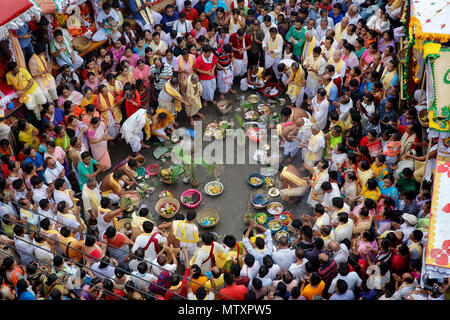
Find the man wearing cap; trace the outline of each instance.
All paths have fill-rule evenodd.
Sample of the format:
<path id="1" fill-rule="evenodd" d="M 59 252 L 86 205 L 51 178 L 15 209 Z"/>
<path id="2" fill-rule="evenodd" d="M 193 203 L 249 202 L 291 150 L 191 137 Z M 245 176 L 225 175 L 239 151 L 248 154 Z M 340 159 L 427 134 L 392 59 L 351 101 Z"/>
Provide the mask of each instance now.
<path id="1" fill-rule="evenodd" d="M 394 228 L 399 231 L 403 233 L 404 237 L 403 238 L 404 244 L 408 241 L 410 234 L 415 230 L 415 226 L 417 223 L 417 218 L 415 215 L 408 213 L 404 213 L 402 216 L 404 222 L 400 225 L 398 223 L 394 222 L 391 223 Z"/>
<path id="2" fill-rule="evenodd" d="M 273 248 L 273 242 L 270 229 L 267 229 L 261 225 L 257 225 L 252 219 L 250 225 L 245 234 L 243 239 L 243 243 L 248 253 L 255 257 L 255 260 L 259 262 L 260 265 L 263 265 L 263 260 L 264 256 L 272 254 Z M 249 237 L 250 233 L 254 228 L 258 231 L 262 233 L 255 236 L 254 248 Z"/>

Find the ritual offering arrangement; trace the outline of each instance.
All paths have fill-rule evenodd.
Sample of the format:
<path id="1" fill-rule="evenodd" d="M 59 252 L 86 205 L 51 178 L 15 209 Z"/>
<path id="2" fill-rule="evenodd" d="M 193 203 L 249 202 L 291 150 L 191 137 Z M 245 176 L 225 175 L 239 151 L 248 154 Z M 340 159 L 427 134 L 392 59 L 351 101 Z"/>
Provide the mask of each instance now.
<path id="1" fill-rule="evenodd" d="M 251 110 L 244 113 L 244 119 L 248 121 L 254 121 L 258 119 L 259 117 L 258 113 L 255 111 Z"/>
<path id="2" fill-rule="evenodd" d="M 206 184 L 204 189 L 206 194 L 207 194 L 211 196 L 215 196 L 219 195 L 223 192 L 223 188 L 224 190 L 223 184 L 218 181 L 211 181 Z"/>
<path id="3" fill-rule="evenodd" d="M 281 222 L 278 221 L 274 219 L 268 222 L 268 228 L 273 232 L 275 232 L 279 230 L 283 227 L 281 223 Z"/>
<path id="4" fill-rule="evenodd" d="M 174 198 L 166 197 L 162 197 L 164 198 L 159 199 L 155 206 L 155 210 L 164 218 L 169 219 L 173 217 L 178 211 L 180 206 L 179 201 Z"/>
<path id="5" fill-rule="evenodd" d="M 267 207 L 267 206 L 269 203 L 269 198 L 267 193 L 264 189 L 260 189 L 252 193 L 251 198 L 251 202 L 253 206 L 257 209 L 261 209 Z"/>
<path id="6" fill-rule="evenodd" d="M 284 237 L 289 237 L 289 233 L 287 231 L 283 230 L 280 230 L 275 233 L 275 238 L 278 242 L 279 241 L 281 237 L 286 236 Z"/>
<path id="7" fill-rule="evenodd" d="M 185 206 L 189 208 L 195 208 L 199 206 L 202 200 L 202 196 L 200 192 L 194 189 L 191 189 L 187 190 L 181 194 L 181 203 Z"/>
<path id="8" fill-rule="evenodd" d="M 284 208 L 282 204 L 278 202 L 271 202 L 267 208 L 268 213 L 272 214 L 273 215 L 278 215 L 282 213 Z"/>
<path id="9" fill-rule="evenodd" d="M 264 212 L 260 212 L 256 214 L 254 220 L 257 224 L 261 224 L 261 225 L 265 224 L 268 218 L 266 214 Z"/>
<path id="10" fill-rule="evenodd" d="M 264 181 L 264 176 L 258 173 L 253 173 L 248 176 L 247 180 L 250 185 L 254 187 L 259 187 L 263 185 Z"/>
<path id="11" fill-rule="evenodd" d="M 260 104 L 258 107 L 258 112 L 262 115 L 266 114 L 270 114 L 272 111 L 269 105 L 267 104 Z"/>
<path id="12" fill-rule="evenodd" d="M 168 191 L 169 190 L 165 190 L 161 192 L 158 196 L 158 198 L 169 197 L 173 197 L 173 196 L 172 192 Z"/>
<path id="13" fill-rule="evenodd" d="M 284 212 L 276 216 L 276 219 L 281 222 L 284 226 L 288 226 L 293 219 L 293 217 L 291 213 L 288 212 Z"/>
<path id="14" fill-rule="evenodd" d="M 197 217 L 197 221 L 200 226 L 204 228 L 209 228 L 214 227 L 218 223 L 220 218 L 219 214 L 216 210 L 209 208 L 205 208 L 198 213 Z"/>

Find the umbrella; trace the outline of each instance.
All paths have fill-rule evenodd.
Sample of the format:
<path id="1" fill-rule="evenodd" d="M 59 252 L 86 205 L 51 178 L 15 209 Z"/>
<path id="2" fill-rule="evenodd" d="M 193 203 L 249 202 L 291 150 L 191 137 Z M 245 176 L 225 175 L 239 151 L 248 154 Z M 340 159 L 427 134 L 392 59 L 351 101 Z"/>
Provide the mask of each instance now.
<path id="1" fill-rule="evenodd" d="M 0 12 L 0 39 L 7 37 L 9 30 L 15 30 L 22 26 L 25 23 L 31 20 L 33 16 L 41 14 L 41 9 L 35 3 L 30 0 L 1 0 L 2 8 Z"/>

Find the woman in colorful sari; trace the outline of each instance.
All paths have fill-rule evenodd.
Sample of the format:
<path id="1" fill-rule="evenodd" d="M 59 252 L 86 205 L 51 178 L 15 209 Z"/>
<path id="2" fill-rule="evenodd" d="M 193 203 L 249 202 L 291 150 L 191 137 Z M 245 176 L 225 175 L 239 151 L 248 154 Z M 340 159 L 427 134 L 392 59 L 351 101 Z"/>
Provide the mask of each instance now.
<path id="1" fill-rule="evenodd" d="M 105 121 L 107 129 L 108 134 L 114 139 L 118 137 L 120 130 L 120 125 L 122 118 L 122 114 L 120 110 L 117 106 L 113 94 L 109 92 L 105 85 L 100 85 L 99 90 L 99 94 L 95 102 L 95 106 Z"/>
<path id="2" fill-rule="evenodd" d="M 108 74 L 106 77 L 106 82 L 105 80 L 102 84 L 106 86 L 109 92 L 113 94 L 114 98 L 117 98 L 121 91 L 122 91 L 123 87 L 122 83 L 120 81 L 116 80 L 116 76 L 113 74 Z"/>
<path id="3" fill-rule="evenodd" d="M 120 59 L 120 63 L 125 60 L 128 61 L 131 66 L 133 66 L 133 68 L 137 66 L 137 61 L 141 58 L 135 53 L 133 53 L 133 49 L 131 47 L 127 47 L 124 54 Z"/>
<path id="4" fill-rule="evenodd" d="M 379 180 L 383 180 L 385 176 L 389 173 L 387 168 L 385 162 L 386 157 L 383 155 L 379 155 L 375 157 L 375 160 L 373 164 L 372 162 L 371 168 L 372 172 L 373 172 L 376 179 Z"/>
<path id="5" fill-rule="evenodd" d="M 97 92 L 100 82 L 99 78 L 97 78 L 93 72 L 88 72 L 87 75 L 87 79 L 84 84 L 82 88 L 82 92 L 83 90 L 84 92 L 85 88 L 91 88 L 91 90 L 95 93 L 99 93 Z"/>
<path id="6" fill-rule="evenodd" d="M 85 123 L 88 127 L 93 117 L 98 117 L 102 120 L 101 121 L 105 122 L 105 121 L 98 111 L 97 112 L 96 108 L 94 104 L 88 104 L 85 109 L 85 113 L 82 116 L 81 121 Z"/>
<path id="7" fill-rule="evenodd" d="M 54 31 L 54 38 L 50 42 L 50 50 L 51 54 L 55 59 L 58 65 L 61 67 L 66 64 L 70 66 L 72 73 L 76 70 L 81 67 L 84 61 L 77 53 L 75 50 L 73 50 L 71 41 L 63 35 L 63 32 L 59 29 Z"/>
<path id="8" fill-rule="evenodd" d="M 397 189 L 394 185 L 394 178 L 392 174 L 387 174 L 383 179 L 378 182 L 380 191 L 382 196 L 383 197 L 387 197 L 393 199 L 395 203 L 395 207 L 398 208 L 399 202 L 399 194 Z"/>
<path id="9" fill-rule="evenodd" d="M 122 64 L 116 68 L 119 75 L 117 76 L 117 80 L 122 83 L 122 84 L 124 87 L 126 83 L 131 83 L 129 84 L 135 85 L 135 79 L 133 74 L 126 65 L 127 64 Z"/>
<path id="10" fill-rule="evenodd" d="M 59 98 L 57 102 L 57 106 L 59 107 L 63 107 L 65 101 L 69 100 L 73 102 L 74 105 L 80 105 L 83 99 L 83 95 L 79 92 L 74 90 L 72 92 L 67 85 L 63 85 L 59 88 L 58 92 Z"/>
<path id="11" fill-rule="evenodd" d="M 89 141 L 93 158 L 100 164 L 104 165 L 105 169 L 103 170 L 108 170 L 111 166 L 111 160 L 109 154 L 107 141 L 114 140 L 107 132 L 105 124 L 97 117 L 94 117 L 91 121 L 89 129 L 87 130 L 87 134 Z"/>
<path id="12" fill-rule="evenodd" d="M 139 59 L 137 63 L 137 66 L 133 72 L 134 79 L 136 80 L 141 79 L 144 83 L 145 87 L 149 85 L 149 80 L 148 75 L 149 77 L 150 66 L 145 64 L 144 60 L 143 59 Z"/>
<path id="13" fill-rule="evenodd" d="M 360 59 L 360 69 L 363 71 L 365 71 L 368 67 L 372 61 L 375 55 L 378 51 L 377 47 L 377 43 L 371 43 L 369 46 L 369 48 L 365 50 Z"/>
<path id="14" fill-rule="evenodd" d="M 25 119 L 21 119 L 18 123 L 19 131 L 19 141 L 21 141 L 25 143 L 29 146 L 31 146 L 37 150 L 38 150 L 40 142 L 39 141 L 38 137 L 39 132 L 32 124 L 28 123 Z"/>
<path id="15" fill-rule="evenodd" d="M 97 97 L 97 95 L 93 93 L 93 91 L 90 87 L 86 87 L 84 90 L 84 97 L 80 106 L 82 109 L 84 113 L 86 109 L 86 106 L 90 104 L 94 104 Z"/>
<path id="16" fill-rule="evenodd" d="M 125 111 L 126 117 L 127 118 L 128 118 L 140 108 L 141 106 L 140 96 L 136 89 L 132 88 L 130 84 L 126 84 L 117 99 L 117 104 L 119 105 L 122 112 Z M 121 107 L 124 106 L 124 108 Z"/>
<path id="17" fill-rule="evenodd" d="M 63 151 L 68 151 L 68 150 L 70 146 L 70 140 L 67 134 L 66 130 L 64 126 L 58 125 L 58 126 L 54 128 L 55 136 L 56 136 L 55 141 L 56 145 L 59 146 L 65 150 Z"/>
<path id="18" fill-rule="evenodd" d="M 385 90 L 387 90 L 392 87 L 396 86 L 399 82 L 399 77 L 396 69 L 397 65 L 397 62 L 391 59 L 387 64 L 385 69 L 384 70 L 380 80 L 382 83 Z"/>
<path id="19" fill-rule="evenodd" d="M 89 150 L 89 142 L 86 134 L 89 125 L 85 123 L 82 121 L 78 120 L 78 118 L 73 115 L 69 115 L 67 123 L 68 123 L 67 127 L 67 131 L 70 139 L 74 137 L 77 138 L 78 136 L 80 140 L 87 150 Z"/>
<path id="20" fill-rule="evenodd" d="M 44 122 L 48 122 L 50 124 L 50 128 L 52 129 L 57 126 L 60 125 L 64 125 L 64 112 L 63 110 L 59 108 L 55 108 L 54 104 L 52 103 L 47 103 L 43 105 L 43 110 L 44 114 L 42 118 L 43 123 Z"/>

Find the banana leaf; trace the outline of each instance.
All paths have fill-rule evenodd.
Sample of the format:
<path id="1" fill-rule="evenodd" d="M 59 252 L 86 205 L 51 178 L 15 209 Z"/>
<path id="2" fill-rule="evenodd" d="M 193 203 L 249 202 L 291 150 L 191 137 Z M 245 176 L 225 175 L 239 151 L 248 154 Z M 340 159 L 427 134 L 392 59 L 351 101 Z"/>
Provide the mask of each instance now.
<path id="1" fill-rule="evenodd" d="M 238 122 L 240 126 L 241 128 L 243 124 L 243 120 L 241 116 L 237 114 L 235 115 Z"/>
<path id="2" fill-rule="evenodd" d="M 153 157 L 154 155 L 155 159 L 159 160 L 165 153 L 169 151 L 170 150 L 166 147 L 161 146 L 161 147 L 156 148 L 153 152 Z"/>
<path id="3" fill-rule="evenodd" d="M 172 171 L 171 182 L 173 183 L 180 175 L 184 173 L 184 166 L 182 165 L 171 166 Z"/>

